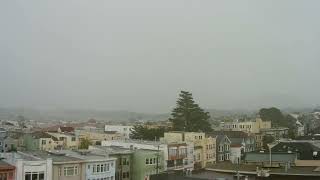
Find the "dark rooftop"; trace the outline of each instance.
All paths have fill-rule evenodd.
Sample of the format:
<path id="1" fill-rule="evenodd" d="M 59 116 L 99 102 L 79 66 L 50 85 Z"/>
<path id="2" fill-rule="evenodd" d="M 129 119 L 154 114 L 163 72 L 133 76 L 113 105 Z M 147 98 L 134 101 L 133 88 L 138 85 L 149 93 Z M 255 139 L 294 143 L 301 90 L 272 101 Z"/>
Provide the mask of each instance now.
<path id="1" fill-rule="evenodd" d="M 0 170 L 14 170 L 15 168 L 15 166 L 13 166 L 1 160 L 0 161 Z"/>
<path id="2" fill-rule="evenodd" d="M 272 148 L 272 152 L 287 152 L 289 151 L 298 153 L 298 159 L 303 160 L 311 160 L 315 159 L 320 160 L 320 148 L 319 148 L 312 144 L 308 142 L 296 142 L 292 141 L 294 142 L 281 142 Z M 317 156 L 314 157 L 313 154 L 315 152 L 319 152 Z"/>
<path id="3" fill-rule="evenodd" d="M 54 141 L 58 141 L 59 140 L 55 137 L 48 134 L 49 133 L 42 132 L 38 131 L 40 132 L 35 132 L 31 133 L 31 136 L 38 139 L 39 138 L 52 138 Z"/>

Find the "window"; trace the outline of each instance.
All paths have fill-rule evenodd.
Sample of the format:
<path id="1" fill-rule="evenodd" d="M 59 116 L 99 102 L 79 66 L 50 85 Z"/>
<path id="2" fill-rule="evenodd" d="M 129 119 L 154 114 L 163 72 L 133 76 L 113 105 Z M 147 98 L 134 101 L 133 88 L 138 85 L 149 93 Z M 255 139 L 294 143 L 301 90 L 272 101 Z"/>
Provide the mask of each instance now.
<path id="1" fill-rule="evenodd" d="M 44 180 L 44 172 L 25 172 L 25 180 Z"/>
<path id="2" fill-rule="evenodd" d="M 224 155 L 222 154 L 220 155 L 219 156 L 219 161 L 224 161 Z"/>
<path id="3" fill-rule="evenodd" d="M 104 164 L 103 164 L 99 167 L 101 168 L 100 172 L 105 172 Z"/>
<path id="4" fill-rule="evenodd" d="M 64 176 L 73 176 L 78 175 L 78 166 L 73 166 L 69 167 L 64 167 Z"/>
<path id="5" fill-rule="evenodd" d="M 46 140 L 42 140 L 42 145 L 46 145 Z"/>
<path id="6" fill-rule="evenodd" d="M 149 158 L 146 158 L 146 165 L 150 164 L 149 163 Z"/>
<path id="7" fill-rule="evenodd" d="M 229 160 L 230 158 L 230 156 L 228 152 L 225 156 L 225 160 Z"/>
<path id="8" fill-rule="evenodd" d="M 129 178 L 129 172 L 123 172 L 122 174 L 122 178 Z"/>
<path id="9" fill-rule="evenodd" d="M 71 140 L 72 141 L 76 141 L 76 137 L 72 137 Z"/>

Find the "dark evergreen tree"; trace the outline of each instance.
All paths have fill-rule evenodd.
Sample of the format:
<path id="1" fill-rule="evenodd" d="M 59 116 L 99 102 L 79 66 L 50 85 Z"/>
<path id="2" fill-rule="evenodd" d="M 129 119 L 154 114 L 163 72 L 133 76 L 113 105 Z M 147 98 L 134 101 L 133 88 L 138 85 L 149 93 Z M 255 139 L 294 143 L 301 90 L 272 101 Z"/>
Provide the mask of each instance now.
<path id="1" fill-rule="evenodd" d="M 161 136 L 162 137 L 164 136 L 164 132 L 167 130 L 164 128 L 148 128 L 142 125 L 135 125 L 133 128 L 133 130 L 130 135 L 131 138 L 134 139 L 152 140 L 159 140 Z"/>
<path id="2" fill-rule="evenodd" d="M 176 106 L 173 110 L 171 114 L 172 117 L 169 119 L 173 124 L 173 130 L 181 131 L 194 132 L 202 131 L 204 132 L 208 132 L 212 130 L 211 125 L 209 121 L 210 120 L 210 116 L 208 112 L 206 112 L 197 104 L 194 101 L 191 93 L 186 91 L 181 91 L 179 98 L 177 101 Z"/>

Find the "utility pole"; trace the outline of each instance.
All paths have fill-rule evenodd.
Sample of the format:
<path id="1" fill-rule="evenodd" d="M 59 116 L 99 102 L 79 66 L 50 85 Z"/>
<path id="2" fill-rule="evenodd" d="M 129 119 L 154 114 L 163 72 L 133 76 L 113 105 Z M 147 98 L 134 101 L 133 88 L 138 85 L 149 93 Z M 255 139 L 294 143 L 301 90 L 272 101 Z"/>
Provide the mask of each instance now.
<path id="1" fill-rule="evenodd" d="M 156 166 L 156 173 L 159 174 L 159 155 L 160 157 L 159 152 L 159 146 L 161 145 L 158 145 L 158 149 L 156 163 L 157 163 Z"/>
<path id="2" fill-rule="evenodd" d="M 240 169 L 239 165 L 240 167 L 239 158 L 238 156 L 237 161 L 237 180 L 240 180 L 239 167 Z"/>

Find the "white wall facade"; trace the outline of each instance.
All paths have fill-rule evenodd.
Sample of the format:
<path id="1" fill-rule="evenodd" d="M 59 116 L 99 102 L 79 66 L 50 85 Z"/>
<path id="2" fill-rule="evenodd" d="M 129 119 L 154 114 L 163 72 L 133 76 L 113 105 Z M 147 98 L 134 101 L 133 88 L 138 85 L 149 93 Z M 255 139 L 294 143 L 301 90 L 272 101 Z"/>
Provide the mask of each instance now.
<path id="1" fill-rule="evenodd" d="M 5 153 L 0 156 L 5 158 L 4 161 L 16 167 L 16 175 L 15 173 L 16 180 L 33 180 L 31 179 L 40 180 L 52 180 L 52 159 L 41 160 L 41 159 L 38 160 L 34 158 L 30 157 L 30 159 L 26 156 L 19 153 Z"/>
<path id="2" fill-rule="evenodd" d="M 86 170 L 86 175 L 85 180 L 115 180 L 115 168 L 116 164 L 115 163 L 115 159 L 111 160 L 109 160 L 92 162 L 88 162 L 85 164 Z"/>
<path id="3" fill-rule="evenodd" d="M 230 150 L 230 160 L 233 164 L 237 164 L 238 162 L 239 160 L 240 162 L 241 156 L 241 147 L 231 147 Z"/>
<path id="4" fill-rule="evenodd" d="M 129 126 L 117 125 L 105 125 L 105 131 L 115 131 L 119 133 L 124 135 L 126 139 L 130 139 L 130 135 L 133 129 L 133 126 Z"/>

